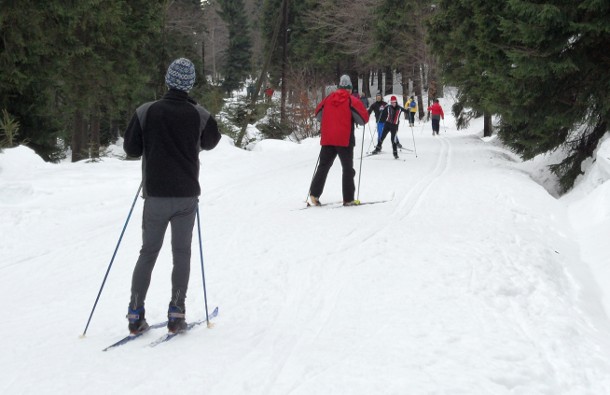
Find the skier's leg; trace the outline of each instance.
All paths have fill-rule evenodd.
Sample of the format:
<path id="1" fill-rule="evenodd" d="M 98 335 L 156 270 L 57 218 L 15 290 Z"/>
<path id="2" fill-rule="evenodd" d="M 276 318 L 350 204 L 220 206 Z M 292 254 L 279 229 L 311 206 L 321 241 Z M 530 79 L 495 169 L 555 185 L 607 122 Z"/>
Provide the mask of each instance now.
<path id="1" fill-rule="evenodd" d="M 337 147 L 337 151 L 342 167 L 342 190 L 343 198 L 344 202 L 352 202 L 354 199 L 355 186 L 354 179 L 356 173 L 353 167 L 353 147 Z"/>
<path id="2" fill-rule="evenodd" d="M 377 146 L 374 151 L 376 153 L 380 152 L 382 147 L 383 142 L 388 133 L 390 133 L 391 124 L 384 124 L 384 125 L 381 137 Z"/>
<path id="3" fill-rule="evenodd" d="M 150 284 L 151 276 L 157 257 L 162 246 L 164 237 L 170 219 L 169 200 L 166 198 L 161 198 L 149 197 L 145 199 L 143 212 L 142 229 L 142 234 L 143 242 L 139 257 L 134 269 L 132 277 L 130 308 L 135 310 L 144 305 L 147 292 Z"/>
<path id="4" fill-rule="evenodd" d="M 172 274 L 172 289 L 171 304 L 179 307 L 184 310 L 185 300 L 187 292 L 190 272 L 191 246 L 193 229 L 196 216 L 196 212 L 198 201 L 198 197 L 189 197 L 187 198 L 172 198 L 174 213 L 170 221 L 171 225 L 172 241 L 173 267 Z"/>
<path id="5" fill-rule="evenodd" d="M 323 192 L 324 187 L 328 173 L 337 155 L 336 150 L 334 146 L 322 146 L 320 153 L 320 161 L 316 172 L 313 178 L 312 183 L 310 187 L 310 194 L 318 198 L 320 197 Z"/>
<path id="6" fill-rule="evenodd" d="M 391 133 L 392 147 L 393 153 L 396 158 L 397 156 L 397 145 L 396 138 L 397 128 L 397 124 L 396 127 L 393 127 L 390 132 Z"/>

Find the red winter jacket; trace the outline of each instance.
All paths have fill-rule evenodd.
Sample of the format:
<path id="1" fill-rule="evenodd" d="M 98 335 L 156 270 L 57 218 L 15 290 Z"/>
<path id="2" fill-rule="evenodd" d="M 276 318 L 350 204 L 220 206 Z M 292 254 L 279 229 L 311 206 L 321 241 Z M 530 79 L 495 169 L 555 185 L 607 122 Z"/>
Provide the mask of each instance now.
<path id="1" fill-rule="evenodd" d="M 439 103 L 433 103 L 432 105 L 428 107 L 428 111 L 432 114 L 433 118 L 435 116 L 440 116 L 443 120 L 444 118 L 444 113 L 442 108 Z"/>
<path id="2" fill-rule="evenodd" d="M 319 103 L 315 111 L 315 115 L 321 123 L 321 145 L 326 146 L 336 146 L 347 147 L 355 144 L 355 140 L 353 135 L 354 127 L 354 122 L 363 125 L 368 122 L 369 116 L 366 109 L 360 100 L 351 98 L 350 92 L 344 89 L 339 89 L 329 95 Z"/>

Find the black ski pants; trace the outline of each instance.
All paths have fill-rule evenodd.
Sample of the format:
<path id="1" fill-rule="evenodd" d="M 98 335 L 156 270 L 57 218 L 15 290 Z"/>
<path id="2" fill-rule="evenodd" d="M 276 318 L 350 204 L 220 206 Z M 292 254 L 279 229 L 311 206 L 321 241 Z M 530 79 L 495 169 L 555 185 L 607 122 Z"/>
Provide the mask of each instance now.
<path id="1" fill-rule="evenodd" d="M 432 116 L 432 119 L 431 119 L 433 134 L 439 134 L 440 128 L 440 116 Z"/>
<path id="2" fill-rule="evenodd" d="M 142 234 L 143 242 L 139 257 L 133 272 L 131 290 L 130 307 L 134 309 L 144 306 L 146 295 L 150 284 L 152 272 L 163 243 L 167 228 L 171 223 L 171 240 L 173 260 L 171 304 L 184 308 L 190 272 L 190 265 L 192 236 L 198 201 L 197 197 L 178 198 L 164 197 L 147 197 L 144 204 L 142 226 Z"/>
<path id="3" fill-rule="evenodd" d="M 388 133 L 391 134 L 391 140 L 393 153 L 396 154 L 397 152 L 397 141 L 398 141 L 396 136 L 398 128 L 398 125 L 386 122 L 383 131 L 382 136 L 378 144 L 377 148 L 380 152 L 384 140 L 388 134 Z"/>
<path id="4" fill-rule="evenodd" d="M 342 192 L 344 202 L 350 202 L 354 200 L 354 195 L 355 189 L 354 178 L 356 173 L 353 167 L 353 146 L 348 147 L 332 146 L 322 146 L 320 152 L 319 164 L 316 172 L 313 178 L 310 188 L 310 194 L 318 198 L 322 195 L 328 173 L 336 157 L 339 156 L 342 167 Z"/>

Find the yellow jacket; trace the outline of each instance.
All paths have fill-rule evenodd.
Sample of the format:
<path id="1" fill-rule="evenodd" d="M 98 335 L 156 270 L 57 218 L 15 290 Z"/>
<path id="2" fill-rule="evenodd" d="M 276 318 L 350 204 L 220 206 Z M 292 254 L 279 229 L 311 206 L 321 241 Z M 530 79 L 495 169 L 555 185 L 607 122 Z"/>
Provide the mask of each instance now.
<path id="1" fill-rule="evenodd" d="M 410 111 L 416 113 L 418 110 L 417 101 L 409 98 L 405 104 L 405 106 L 404 107 Z M 415 104 L 412 108 L 411 106 L 411 102 L 414 102 Z"/>

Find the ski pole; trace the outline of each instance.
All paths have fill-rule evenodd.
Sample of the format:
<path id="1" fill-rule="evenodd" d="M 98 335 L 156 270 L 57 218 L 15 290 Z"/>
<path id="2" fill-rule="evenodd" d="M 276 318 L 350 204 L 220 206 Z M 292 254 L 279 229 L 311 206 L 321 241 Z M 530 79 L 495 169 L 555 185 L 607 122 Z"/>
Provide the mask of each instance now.
<path id="1" fill-rule="evenodd" d="M 417 154 L 415 142 L 413 128 L 412 129 L 412 136 L 413 138 L 414 152 L 417 159 Z"/>
<path id="2" fill-rule="evenodd" d="M 359 204 L 359 190 L 361 178 L 362 169 L 363 155 L 364 137 L 365 131 L 365 127 L 363 124 L 363 135 L 361 147 L 361 153 L 360 162 L 359 173 L 358 184 L 356 200 L 357 204 Z"/>
<path id="3" fill-rule="evenodd" d="M 201 269 L 203 286 L 204 298 L 206 317 L 207 327 L 212 329 L 213 325 L 209 320 L 208 309 L 207 297 L 205 277 L 204 270 L 204 264 L 203 255 L 202 242 L 201 227 L 200 220 L 199 207 L 198 205 L 196 213 L 198 229 L 199 247 L 200 253 Z"/>
<path id="4" fill-rule="evenodd" d="M 371 137 L 371 140 L 367 149 L 367 152 L 369 152 L 371 151 L 371 147 L 373 143 L 374 139 L 374 135 L 371 129 L 369 124 L 367 123 Z"/>
<path id="5" fill-rule="evenodd" d="M 444 117 L 443 119 L 443 124 L 445 131 L 446 134 L 447 130 L 444 120 Z"/>
<path id="6" fill-rule="evenodd" d="M 308 203 L 308 201 L 311 191 L 311 183 L 312 183 L 318 168 L 320 160 L 321 152 L 322 151 L 320 151 L 314 171 L 312 175 L 312 178 L 310 183 L 310 187 L 308 191 L 307 198 L 306 196 L 305 202 Z"/>
<path id="7" fill-rule="evenodd" d="M 104 277 L 99 291 L 90 314 L 85 328 L 81 338 L 84 338 L 98 302 L 111 268 L 117 253 L 124 234 L 131 216 L 137 200 L 139 194 L 143 186 L 143 182 L 141 182 L 133 201 L 128 215 L 122 230 L 118 241 L 111 259 Z"/>
<path id="8" fill-rule="evenodd" d="M 374 136 L 372 131 L 368 122 L 366 124 L 367 128 L 368 127 L 370 136 L 371 138 L 371 142 L 374 138 Z"/>

